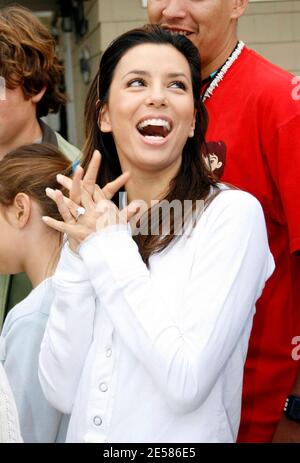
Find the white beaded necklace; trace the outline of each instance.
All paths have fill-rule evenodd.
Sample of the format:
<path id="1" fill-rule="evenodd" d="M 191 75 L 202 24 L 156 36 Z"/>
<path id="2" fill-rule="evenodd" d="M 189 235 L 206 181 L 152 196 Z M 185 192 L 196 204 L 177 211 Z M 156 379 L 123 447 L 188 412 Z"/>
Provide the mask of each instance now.
<path id="1" fill-rule="evenodd" d="M 232 53 L 223 66 L 213 79 L 212 81 L 206 90 L 202 98 L 203 103 L 204 102 L 211 97 L 213 93 L 223 79 L 225 75 L 232 65 L 237 59 L 240 55 L 245 46 L 245 44 L 243 41 L 239 41 L 237 46 L 233 53 Z"/>

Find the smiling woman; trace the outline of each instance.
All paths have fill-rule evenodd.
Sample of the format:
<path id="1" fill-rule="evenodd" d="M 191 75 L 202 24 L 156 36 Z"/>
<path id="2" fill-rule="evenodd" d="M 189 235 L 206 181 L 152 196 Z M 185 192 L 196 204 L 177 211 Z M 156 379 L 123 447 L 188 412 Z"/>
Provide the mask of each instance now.
<path id="1" fill-rule="evenodd" d="M 207 126 L 207 118 L 206 111 L 199 96 L 199 85 L 200 65 L 198 52 L 191 42 L 180 36 L 172 36 L 160 28 L 151 26 L 146 29 L 138 29 L 125 34 L 112 44 L 104 54 L 100 64 L 99 71 L 92 84 L 86 101 L 85 119 L 87 140 L 84 148 L 83 169 L 87 166 L 95 149 L 99 149 L 102 155 L 101 166 L 97 181 L 101 187 L 115 178 L 123 172 L 129 170 L 131 175 L 126 187 L 129 200 L 142 199 L 149 204 L 151 200 L 164 199 L 171 203 L 175 200 L 189 200 L 194 201 L 204 199 L 215 184 L 207 171 L 206 166 L 199 154 Z M 172 232 L 162 238 L 157 234 L 135 236 L 145 263 L 154 251 L 164 249 L 174 238 Z M 159 129 L 166 137 L 152 137 Z M 164 132 L 166 126 L 171 128 L 169 133 Z M 118 205 L 118 196 L 112 199 Z M 95 107 L 98 111 L 95 118 Z"/>
<path id="2" fill-rule="evenodd" d="M 135 47 L 126 53 L 126 57 L 122 58 L 117 66 L 111 86 L 108 103 L 102 108 L 100 116 L 100 128 L 103 133 L 113 133 L 116 140 L 122 140 L 122 144 L 116 143 L 120 163 L 122 171 L 130 170 L 133 175 L 141 176 L 143 170 L 160 171 L 165 171 L 163 184 L 161 186 L 161 194 L 167 191 L 170 179 L 175 176 L 181 163 L 182 152 L 188 137 L 193 137 L 195 125 L 195 112 L 192 85 L 189 66 L 187 62 L 180 52 L 168 45 L 143 44 Z M 153 69 L 151 63 L 156 59 L 163 63 L 159 68 Z M 172 69 L 179 69 L 183 72 L 171 73 Z M 137 61 L 140 69 L 135 70 Z"/>
<path id="3" fill-rule="evenodd" d="M 265 224 L 260 204 L 249 194 L 215 183 L 199 155 L 206 128 L 206 115 L 200 100 L 199 84 L 200 62 L 196 48 L 183 35 L 173 35 L 157 26 L 148 26 L 125 33 L 114 41 L 102 56 L 99 71 L 90 89 L 86 107 L 86 123 L 87 139 L 84 151 L 84 170 L 79 166 L 72 179 L 60 176 L 58 181 L 71 191 L 69 199 L 54 191 L 48 191 L 60 210 L 63 222 L 44 216 L 45 224 L 68 235 L 69 244 L 65 246 L 54 277 L 56 295 L 40 353 L 40 380 L 47 399 L 59 410 L 72 414 L 67 437 L 67 442 L 233 442 L 236 437 L 239 421 L 244 360 L 256 302 L 274 267 L 267 241 Z M 132 235 L 134 227 L 153 211 L 152 203 L 182 206 L 189 199 L 193 212 L 200 200 L 203 207 L 188 232 L 176 236 L 174 213 L 170 213 L 169 229 Z M 119 210 L 116 194 L 122 187 L 130 200 L 129 206 Z M 140 213 L 135 202 L 142 199 L 148 211 Z M 191 223 L 191 214 L 180 213 L 182 224 Z M 81 215 L 73 219 L 78 207 L 84 208 Z"/>

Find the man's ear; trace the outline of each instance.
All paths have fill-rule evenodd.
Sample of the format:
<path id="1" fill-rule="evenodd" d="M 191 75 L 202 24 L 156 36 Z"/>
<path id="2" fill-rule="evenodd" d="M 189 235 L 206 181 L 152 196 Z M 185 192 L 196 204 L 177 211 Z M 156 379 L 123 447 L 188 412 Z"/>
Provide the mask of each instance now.
<path id="1" fill-rule="evenodd" d="M 47 87 L 45 86 L 39 91 L 40 92 L 31 97 L 31 101 L 36 104 L 40 102 L 44 95 L 46 91 Z"/>
<path id="2" fill-rule="evenodd" d="M 107 133 L 112 132 L 112 130 L 109 112 L 108 106 L 109 105 L 105 104 L 99 113 L 98 124 L 99 127 L 102 132 Z"/>
<path id="3" fill-rule="evenodd" d="M 31 199 L 27 194 L 23 193 L 18 193 L 15 198 L 12 206 L 10 212 L 10 216 L 15 226 L 20 229 L 24 228 L 28 222 L 30 217 L 31 209 Z"/>
<path id="4" fill-rule="evenodd" d="M 233 6 L 231 16 L 232 19 L 239 19 L 244 13 L 248 5 L 249 1 L 250 0 L 233 0 Z"/>

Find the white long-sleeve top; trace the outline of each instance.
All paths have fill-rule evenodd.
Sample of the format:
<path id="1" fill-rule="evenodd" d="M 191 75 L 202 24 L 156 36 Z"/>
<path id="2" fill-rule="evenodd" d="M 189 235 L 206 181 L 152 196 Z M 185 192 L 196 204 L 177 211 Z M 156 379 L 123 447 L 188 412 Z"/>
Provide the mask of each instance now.
<path id="1" fill-rule="evenodd" d="M 228 190 L 220 193 L 203 213 L 191 235 L 185 235 L 163 252 L 151 256 L 149 270 L 144 264 L 127 227 L 109 227 L 93 235 L 81 244 L 78 257 L 65 246 L 54 279 L 56 295 L 40 351 L 40 380 L 46 397 L 57 408 L 66 413 L 72 412 L 67 438 L 67 442 L 231 442 L 235 440 L 239 424 L 243 369 L 256 301 L 260 295 L 267 279 L 275 268 L 269 249 L 263 212 L 257 200 L 247 193 L 236 190 Z"/>

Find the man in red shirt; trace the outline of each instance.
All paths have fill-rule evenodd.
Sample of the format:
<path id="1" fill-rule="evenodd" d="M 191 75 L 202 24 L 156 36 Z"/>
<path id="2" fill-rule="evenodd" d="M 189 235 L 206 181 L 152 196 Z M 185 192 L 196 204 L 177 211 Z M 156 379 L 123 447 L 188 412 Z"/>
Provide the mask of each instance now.
<path id="1" fill-rule="evenodd" d="M 224 182 L 228 182 L 255 195 L 263 206 L 267 223 L 270 246 L 276 262 L 276 270 L 268 282 L 261 298 L 258 303 L 245 368 L 241 423 L 238 441 L 246 442 L 300 442 L 300 372 L 299 357 L 296 353 L 297 343 L 300 339 L 300 298 L 296 291 L 300 285 L 300 189 L 300 80 L 266 60 L 248 48 L 237 37 L 237 23 L 247 7 L 248 0 L 148 0 L 148 10 L 150 21 L 174 32 L 186 35 L 199 49 L 202 61 L 202 96 L 209 114 L 208 149 L 204 154 L 212 169 Z M 282 414 L 287 395 L 297 396 L 289 399 L 287 415 Z"/>

